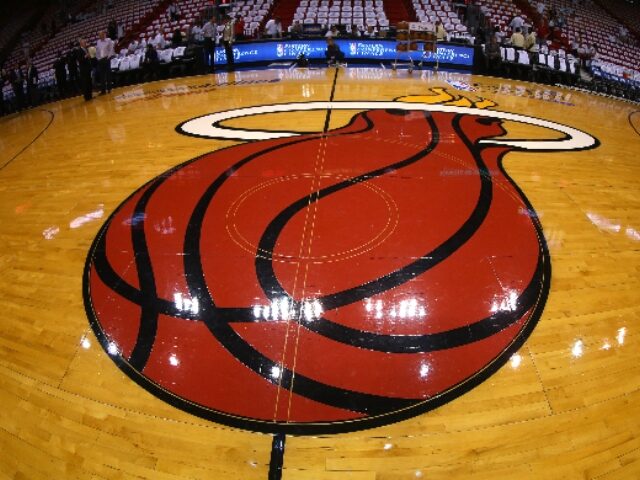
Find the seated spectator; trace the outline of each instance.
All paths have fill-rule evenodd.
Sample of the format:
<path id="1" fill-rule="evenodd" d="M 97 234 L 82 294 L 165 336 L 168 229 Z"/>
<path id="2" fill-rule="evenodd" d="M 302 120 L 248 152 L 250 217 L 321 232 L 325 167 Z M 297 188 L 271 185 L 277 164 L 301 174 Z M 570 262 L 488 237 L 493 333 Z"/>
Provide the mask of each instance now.
<path id="1" fill-rule="evenodd" d="M 359 27 L 355 24 L 354 23 L 351 27 L 350 35 L 354 38 L 359 38 L 362 36 L 362 32 L 361 32 Z"/>
<path id="2" fill-rule="evenodd" d="M 154 47 L 157 50 L 163 50 L 165 47 L 166 42 L 165 39 L 165 33 L 163 28 L 161 27 L 154 37 L 150 42 Z"/>
<path id="3" fill-rule="evenodd" d="M 490 36 L 489 41 L 485 46 L 485 67 L 487 72 L 499 71 L 502 60 L 501 55 L 500 46 L 496 40 L 496 36 Z"/>
<path id="4" fill-rule="evenodd" d="M 373 26 L 369 25 L 366 30 L 363 34 L 363 36 L 369 38 L 373 38 L 377 37 L 377 33 L 378 33 Z"/>
<path id="5" fill-rule="evenodd" d="M 599 60 L 600 57 L 597 44 L 592 44 L 590 48 L 588 48 L 587 53 L 587 60 L 586 65 L 589 69 L 593 64 L 593 62 Z"/>
<path id="6" fill-rule="evenodd" d="M 148 43 L 143 63 L 143 70 L 148 79 L 158 79 L 158 74 L 159 58 L 158 53 L 153 44 L 154 43 Z"/>
<path id="7" fill-rule="evenodd" d="M 554 27 L 549 38 L 552 42 L 553 43 L 555 48 L 564 48 L 565 44 L 564 46 L 565 41 L 562 36 L 562 30 L 558 27 Z"/>
<path id="8" fill-rule="evenodd" d="M 328 61 L 329 65 L 336 65 L 340 63 L 344 62 L 344 54 L 335 42 L 332 36 L 327 37 L 327 48 L 325 54 Z"/>
<path id="9" fill-rule="evenodd" d="M 183 41 L 182 33 L 179 28 L 176 28 L 172 36 L 172 47 L 174 48 L 178 47 L 182 45 Z"/>
<path id="10" fill-rule="evenodd" d="M 129 45 L 127 49 L 128 53 L 131 54 L 135 53 L 139 46 L 139 42 L 137 40 L 133 40 Z"/>
<path id="11" fill-rule="evenodd" d="M 333 38 L 339 36 L 339 33 L 336 26 L 334 25 L 326 32 L 325 37 L 328 38 Z"/>
<path id="12" fill-rule="evenodd" d="M 303 32 L 303 27 L 299 20 L 294 20 L 290 30 L 290 36 L 293 38 L 299 38 L 302 36 Z"/>
<path id="13" fill-rule="evenodd" d="M 589 61 L 589 49 L 587 45 L 581 41 L 580 40 L 577 50 L 577 55 L 579 59 L 579 62 L 581 67 L 585 67 L 588 65 Z"/>
<path id="14" fill-rule="evenodd" d="M 573 38 L 569 43 L 569 51 L 574 57 L 578 57 L 579 56 L 578 51 L 580 45 L 579 40 L 580 39 Z"/>
<path id="15" fill-rule="evenodd" d="M 516 48 L 524 48 L 525 44 L 525 39 L 521 32 L 521 28 L 516 28 L 515 32 L 512 35 L 510 39 L 511 45 Z"/>

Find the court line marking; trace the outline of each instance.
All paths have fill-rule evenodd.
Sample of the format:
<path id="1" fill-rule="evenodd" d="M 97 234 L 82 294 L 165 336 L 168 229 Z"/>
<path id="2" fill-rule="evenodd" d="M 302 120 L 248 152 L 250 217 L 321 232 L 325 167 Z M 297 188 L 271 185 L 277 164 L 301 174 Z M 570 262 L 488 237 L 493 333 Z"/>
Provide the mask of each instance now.
<path id="1" fill-rule="evenodd" d="M 631 112 L 628 116 L 628 122 L 631 127 L 636 133 L 639 137 L 640 135 L 640 131 L 633 122 L 632 119 L 634 115 L 640 115 L 640 110 L 639 110 Z"/>
<path id="2" fill-rule="evenodd" d="M 53 122 L 55 115 L 52 111 L 43 109 L 38 111 L 40 111 L 49 113 L 51 116 L 48 123 L 40 133 L 8 161 L 0 167 L 0 171 L 1 171 L 10 164 L 28 148 L 32 145 L 46 132 Z"/>

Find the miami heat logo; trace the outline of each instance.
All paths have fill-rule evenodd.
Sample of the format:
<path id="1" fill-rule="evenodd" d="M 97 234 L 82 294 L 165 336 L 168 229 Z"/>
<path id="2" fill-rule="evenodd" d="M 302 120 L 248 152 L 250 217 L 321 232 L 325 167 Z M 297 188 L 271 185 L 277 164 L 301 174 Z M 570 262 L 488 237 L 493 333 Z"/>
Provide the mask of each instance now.
<path id="1" fill-rule="evenodd" d="M 239 139 L 247 142 L 207 154 L 171 169 L 134 192 L 105 223 L 91 248 L 85 272 L 85 305 L 95 333 L 120 368 L 152 393 L 184 410 L 221 423 L 261 432 L 311 434 L 349 431 L 395 422 L 434 408 L 466 392 L 495 372 L 528 337 L 542 313 L 550 284 L 550 260 L 540 222 L 524 194 L 502 168 L 501 160 L 509 151 L 553 151 L 591 149 L 598 144 L 592 136 L 573 128 L 534 118 L 472 107 L 489 106 L 460 101 L 437 105 L 425 98 L 391 102 L 318 102 L 260 106 L 208 115 L 180 124 L 177 132 L 207 138 Z M 272 113 L 321 110 L 354 112 L 351 120 L 345 127 L 314 133 L 260 131 L 227 127 L 224 121 Z M 535 125 L 564 133 L 560 140 L 511 140 L 503 137 L 505 121 Z"/>

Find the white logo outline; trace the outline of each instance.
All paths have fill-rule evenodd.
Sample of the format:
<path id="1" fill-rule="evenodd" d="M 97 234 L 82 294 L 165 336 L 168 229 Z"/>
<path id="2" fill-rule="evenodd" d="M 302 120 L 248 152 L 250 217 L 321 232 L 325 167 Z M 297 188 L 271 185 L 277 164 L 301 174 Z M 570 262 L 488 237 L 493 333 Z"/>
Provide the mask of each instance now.
<path id="1" fill-rule="evenodd" d="M 524 115 L 499 111 L 445 105 L 387 101 L 320 101 L 316 102 L 300 102 L 255 106 L 212 113 L 197 117 L 182 123 L 175 128 L 179 133 L 202 138 L 249 141 L 254 141 L 293 137 L 308 134 L 313 132 L 270 131 L 229 128 L 220 125 L 221 122 L 243 117 L 267 114 L 322 110 L 352 110 L 356 111 L 377 110 L 389 110 L 440 112 L 473 115 L 523 123 L 553 130 L 564 134 L 565 138 L 556 140 L 486 139 L 478 141 L 483 145 L 507 146 L 514 149 L 532 151 L 574 151 L 595 148 L 600 144 L 596 138 L 578 129 L 554 122 Z"/>

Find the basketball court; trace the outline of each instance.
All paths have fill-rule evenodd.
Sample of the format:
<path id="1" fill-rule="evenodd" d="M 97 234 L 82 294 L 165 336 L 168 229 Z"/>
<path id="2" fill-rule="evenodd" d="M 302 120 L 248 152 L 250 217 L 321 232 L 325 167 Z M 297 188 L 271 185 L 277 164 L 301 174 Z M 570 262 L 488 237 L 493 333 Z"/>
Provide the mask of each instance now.
<path id="1" fill-rule="evenodd" d="M 635 322 L 640 310 L 640 165 L 640 110 L 637 105 L 564 88 L 451 72 L 338 69 L 269 69 L 168 80 L 119 89 L 86 103 L 80 96 L 0 119 L 0 280 L 3 317 L 0 327 L 0 473 L 3 478 L 380 480 L 423 479 L 632 479 L 640 477 L 640 360 Z"/>

